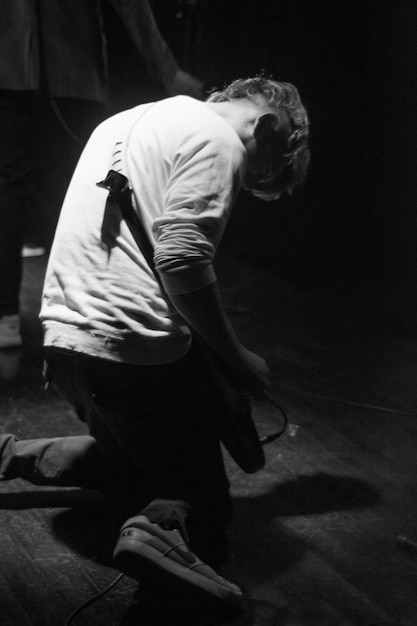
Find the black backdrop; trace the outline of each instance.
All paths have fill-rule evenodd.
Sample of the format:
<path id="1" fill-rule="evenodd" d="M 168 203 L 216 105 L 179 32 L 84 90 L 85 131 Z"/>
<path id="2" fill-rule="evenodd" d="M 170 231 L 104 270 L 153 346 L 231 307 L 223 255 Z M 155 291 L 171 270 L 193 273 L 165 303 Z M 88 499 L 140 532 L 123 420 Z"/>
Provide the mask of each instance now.
<path id="1" fill-rule="evenodd" d="M 401 301 L 399 307 L 414 307 L 417 235 L 416 192 L 416 91 L 417 3 L 413 0 L 182 0 L 151 0 L 152 6 L 163 33 L 183 66 L 200 77 L 208 88 L 221 86 L 234 78 L 256 74 L 263 70 L 298 86 L 311 118 L 312 140 L 312 163 L 307 184 L 292 197 L 267 206 L 242 194 L 225 241 L 241 255 L 286 279 L 303 286 L 334 286 L 383 291 L 388 299 Z M 111 19 L 109 39 L 114 101 L 122 106 L 144 98 L 143 86 L 136 85 L 137 65 L 133 70 L 131 50 L 125 36 L 118 33 L 117 21 Z M 158 90 L 149 85 L 149 97 L 158 96 Z"/>

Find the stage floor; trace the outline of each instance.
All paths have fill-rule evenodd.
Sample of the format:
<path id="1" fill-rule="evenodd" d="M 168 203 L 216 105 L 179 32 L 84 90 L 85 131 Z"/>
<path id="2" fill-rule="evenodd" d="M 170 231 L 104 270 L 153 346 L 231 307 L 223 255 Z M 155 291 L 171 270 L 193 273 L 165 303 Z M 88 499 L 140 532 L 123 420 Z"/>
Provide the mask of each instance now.
<path id="1" fill-rule="evenodd" d="M 417 626 L 417 555 L 398 548 L 395 537 L 402 534 L 417 542 L 417 340 L 385 323 L 376 324 L 378 302 L 372 308 L 375 319 L 369 320 L 369 308 L 357 294 L 343 298 L 331 291 L 303 292 L 260 269 L 226 255 L 220 276 L 227 308 L 244 342 L 267 358 L 273 372 L 272 394 L 286 410 L 290 424 L 284 436 L 266 447 L 267 464 L 261 472 L 246 476 L 226 454 L 236 513 L 230 531 L 231 556 L 220 572 L 243 587 L 249 601 L 246 613 L 232 624 L 239 626 L 369 626 L 379 624 Z M 2 626 L 62 626 L 76 608 L 110 584 L 118 574 L 110 561 L 112 529 L 96 492 L 73 489 L 39 488 L 19 480 L 0 484 L 0 619 Z M 42 377 L 41 327 L 37 317 L 46 257 L 26 259 L 22 300 L 24 344 L 22 350 L 0 351 L 0 429 L 26 439 L 84 432 L 68 405 L 53 392 L 43 390 Z M 73 626 L 130 624 L 159 626 L 215 624 L 219 622 L 177 612 L 178 608 L 160 605 L 146 606 L 136 593 L 137 583 L 126 577 L 74 619 Z M 267 434 L 276 426 L 279 416 L 266 404 L 257 402 L 253 410 L 260 434 Z"/>

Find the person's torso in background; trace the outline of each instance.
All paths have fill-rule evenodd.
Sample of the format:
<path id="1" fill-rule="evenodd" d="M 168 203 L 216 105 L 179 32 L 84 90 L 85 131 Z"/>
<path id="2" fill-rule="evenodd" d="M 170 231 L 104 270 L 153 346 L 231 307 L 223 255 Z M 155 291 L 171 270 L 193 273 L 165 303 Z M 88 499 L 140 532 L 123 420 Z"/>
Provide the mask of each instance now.
<path id="1" fill-rule="evenodd" d="M 103 102 L 106 97 L 106 58 L 105 41 L 99 0 L 0 0 L 0 89 L 30 91 L 34 91 L 55 97 L 66 97 Z"/>

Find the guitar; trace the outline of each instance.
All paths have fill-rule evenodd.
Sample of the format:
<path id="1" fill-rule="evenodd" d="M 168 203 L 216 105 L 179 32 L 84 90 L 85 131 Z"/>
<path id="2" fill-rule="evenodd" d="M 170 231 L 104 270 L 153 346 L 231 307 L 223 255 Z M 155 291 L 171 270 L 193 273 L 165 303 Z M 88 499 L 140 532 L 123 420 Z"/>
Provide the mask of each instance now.
<path id="1" fill-rule="evenodd" d="M 260 438 L 252 416 L 252 395 L 238 391 L 233 373 L 227 367 L 202 340 L 194 335 L 199 346 L 203 357 L 208 366 L 212 376 L 220 391 L 225 402 L 227 412 L 219 426 L 219 433 L 221 442 L 232 457 L 242 470 L 249 474 L 259 471 L 265 466 L 265 458 L 263 446 L 276 440 L 286 431 L 288 423 L 288 417 L 282 406 L 266 392 L 263 393 L 262 399 L 268 402 L 282 415 L 282 427 L 278 430 Z"/>
<path id="2" fill-rule="evenodd" d="M 217 386 L 225 402 L 226 408 L 226 415 L 222 414 L 223 419 L 219 424 L 219 435 L 222 443 L 231 456 L 241 469 L 247 473 L 254 473 L 262 469 L 265 464 L 265 457 L 261 441 L 252 417 L 252 408 L 251 397 L 247 394 L 238 391 L 233 383 L 233 376 L 206 345 L 201 340 L 197 339 L 202 355 Z"/>

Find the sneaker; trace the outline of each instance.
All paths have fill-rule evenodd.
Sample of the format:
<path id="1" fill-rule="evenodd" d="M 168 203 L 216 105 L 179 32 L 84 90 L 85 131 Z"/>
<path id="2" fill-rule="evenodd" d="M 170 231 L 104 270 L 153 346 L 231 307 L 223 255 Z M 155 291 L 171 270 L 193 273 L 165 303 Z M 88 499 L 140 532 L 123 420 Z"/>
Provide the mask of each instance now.
<path id="1" fill-rule="evenodd" d="M 218 614 L 236 617 L 242 613 L 244 597 L 241 589 L 218 574 L 189 550 L 180 532 L 176 529 L 168 531 L 164 530 L 157 524 L 153 523 L 144 515 L 139 515 L 128 520 L 122 527 L 119 539 L 113 554 L 113 560 L 115 567 L 135 580 L 152 582 L 155 587 L 163 589 L 167 583 L 175 590 L 182 591 L 209 610 L 214 610 Z"/>
<path id="2" fill-rule="evenodd" d="M 16 314 L 12 315 L 3 315 L 0 319 L 0 349 L 18 347 L 22 345 L 22 337 L 20 333 L 20 323 L 19 316 Z"/>
<path id="3" fill-rule="evenodd" d="M 42 246 L 29 242 L 28 242 L 24 244 L 24 245 L 21 252 L 21 256 L 24 258 L 37 257 L 43 256 L 46 252 L 46 248 Z"/>

